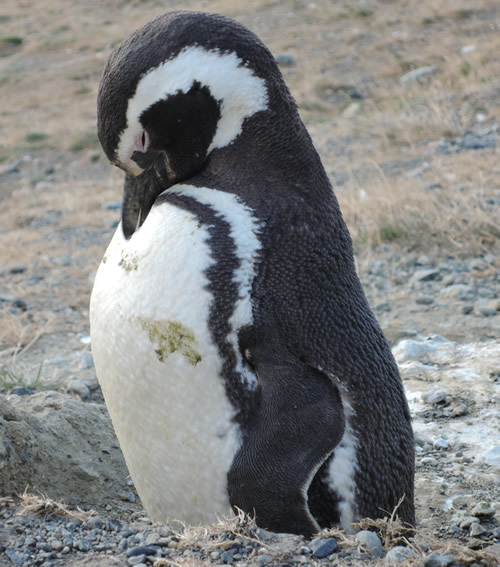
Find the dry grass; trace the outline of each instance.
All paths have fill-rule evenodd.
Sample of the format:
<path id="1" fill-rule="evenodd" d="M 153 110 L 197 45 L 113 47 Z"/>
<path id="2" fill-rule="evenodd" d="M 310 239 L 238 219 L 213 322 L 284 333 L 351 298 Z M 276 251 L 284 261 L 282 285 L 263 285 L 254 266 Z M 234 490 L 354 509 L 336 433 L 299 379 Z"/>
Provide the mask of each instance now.
<path id="1" fill-rule="evenodd" d="M 17 515 L 30 515 L 28 514 L 44 515 L 63 516 L 84 521 L 97 514 L 94 510 L 84 511 L 79 508 L 71 509 L 61 501 L 55 501 L 42 494 L 36 495 L 29 493 L 26 491 L 21 495 Z"/>

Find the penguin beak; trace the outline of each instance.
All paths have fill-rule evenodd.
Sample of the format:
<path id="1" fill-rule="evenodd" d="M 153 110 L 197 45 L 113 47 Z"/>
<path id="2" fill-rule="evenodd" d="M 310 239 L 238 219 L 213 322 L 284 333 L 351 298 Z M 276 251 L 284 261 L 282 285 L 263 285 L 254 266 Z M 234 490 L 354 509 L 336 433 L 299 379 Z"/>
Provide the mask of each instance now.
<path id="1" fill-rule="evenodd" d="M 149 213 L 157 197 L 166 189 L 173 184 L 174 180 L 169 178 L 165 166 L 163 159 L 159 159 L 155 162 L 153 167 L 149 167 L 138 176 L 128 173 L 125 175 L 124 192 L 122 206 L 122 228 L 125 238 L 129 239 L 138 228 L 143 224 Z"/>

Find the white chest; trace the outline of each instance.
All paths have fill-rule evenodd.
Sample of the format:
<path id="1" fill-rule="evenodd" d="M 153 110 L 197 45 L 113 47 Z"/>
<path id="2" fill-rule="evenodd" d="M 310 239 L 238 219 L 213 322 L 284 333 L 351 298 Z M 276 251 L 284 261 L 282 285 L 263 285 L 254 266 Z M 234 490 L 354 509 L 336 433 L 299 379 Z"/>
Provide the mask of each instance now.
<path id="1" fill-rule="evenodd" d="M 220 376 L 222 364 L 217 346 L 213 342 L 208 324 L 212 296 L 205 271 L 214 263 L 208 243 L 208 229 L 192 214 L 167 202 L 153 208 L 141 228 L 127 242 L 119 226 L 97 272 L 90 308 L 92 348 L 98 377 L 128 467 L 145 508 L 153 520 L 162 521 L 174 518 L 193 525 L 213 521 L 216 516 L 231 513 L 227 492 L 227 473 L 241 440 L 239 426 L 233 421 L 234 409 L 229 402 Z M 227 336 L 228 343 L 234 342 L 238 326 L 252 322 L 250 298 L 237 302 L 231 323 L 234 336 Z M 258 243 L 248 211 L 242 205 L 239 216 L 248 220 L 247 227 L 251 242 L 245 256 L 252 255 Z M 247 261 L 244 270 L 235 275 L 247 296 L 253 275 L 253 265 Z M 221 202 L 236 204 L 233 195 L 219 196 Z M 218 195 L 215 190 L 199 188 L 199 195 Z M 254 377 L 242 376 L 247 381 Z"/>

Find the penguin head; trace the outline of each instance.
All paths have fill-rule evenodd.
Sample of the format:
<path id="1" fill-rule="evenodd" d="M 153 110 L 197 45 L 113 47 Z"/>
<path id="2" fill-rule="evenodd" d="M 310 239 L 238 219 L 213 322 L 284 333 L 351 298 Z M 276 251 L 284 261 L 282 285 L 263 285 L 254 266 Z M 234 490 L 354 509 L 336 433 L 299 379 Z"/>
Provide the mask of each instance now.
<path id="1" fill-rule="evenodd" d="M 271 98 L 284 97 L 289 105 L 291 99 L 272 54 L 255 35 L 237 22 L 218 15 L 193 12 L 173 12 L 162 15 L 140 29 L 113 50 L 104 69 L 98 95 L 98 136 L 109 161 L 126 171 L 125 190 L 122 217 L 124 234 L 128 238 L 145 219 L 157 196 L 171 185 L 189 179 L 202 170 L 211 154 L 234 143 L 253 119 L 268 111 Z"/>

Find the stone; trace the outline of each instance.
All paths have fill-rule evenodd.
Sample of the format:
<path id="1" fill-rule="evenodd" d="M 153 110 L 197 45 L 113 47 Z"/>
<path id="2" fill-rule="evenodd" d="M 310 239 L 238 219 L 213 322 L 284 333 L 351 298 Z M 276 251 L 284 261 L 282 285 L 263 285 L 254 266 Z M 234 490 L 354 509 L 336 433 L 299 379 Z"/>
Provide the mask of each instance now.
<path id="1" fill-rule="evenodd" d="M 395 546 L 388 551 L 384 560 L 384 562 L 390 564 L 394 564 L 401 563 L 416 556 L 412 549 L 402 546 Z"/>
<path id="2" fill-rule="evenodd" d="M 476 504 L 471 512 L 473 516 L 478 517 L 487 517 L 487 518 L 495 516 L 495 509 L 492 504 L 488 502 L 483 501 Z"/>
<path id="3" fill-rule="evenodd" d="M 411 339 L 402 339 L 393 349 L 393 353 L 398 363 L 406 362 L 412 360 L 419 360 L 438 348 L 436 344 L 432 341 L 419 341 Z"/>
<path id="4" fill-rule="evenodd" d="M 466 315 L 467 315 L 473 312 L 474 308 L 473 305 L 463 305 L 461 308 L 461 312 Z"/>
<path id="5" fill-rule="evenodd" d="M 90 369 L 94 368 L 94 363 L 92 355 L 90 352 L 86 352 L 81 355 L 80 362 L 80 368 L 83 369 Z"/>
<path id="6" fill-rule="evenodd" d="M 469 529 L 473 523 L 479 523 L 479 519 L 473 516 L 465 516 L 460 523 L 460 528 L 463 529 Z"/>
<path id="7" fill-rule="evenodd" d="M 16 387 L 15 387 L 10 390 L 10 394 L 21 396 L 26 396 L 33 395 L 34 391 L 31 389 L 26 387 L 18 386 Z"/>
<path id="8" fill-rule="evenodd" d="M 496 308 L 487 303 L 480 303 L 478 302 L 475 306 L 475 310 L 477 314 L 482 316 L 487 317 L 495 316 L 497 312 Z"/>
<path id="9" fill-rule="evenodd" d="M 410 282 L 431 281 L 438 279 L 440 274 L 439 269 L 420 269 L 415 271 L 413 275 L 410 279 Z"/>
<path id="10" fill-rule="evenodd" d="M 482 459 L 487 463 L 496 467 L 500 468 L 500 446 L 496 446 L 488 450 L 482 454 Z"/>
<path id="11" fill-rule="evenodd" d="M 348 119 L 352 118 L 357 115 L 360 111 L 362 107 L 360 103 L 356 102 L 352 102 L 343 110 L 342 115 L 343 117 Z"/>
<path id="12" fill-rule="evenodd" d="M 69 393 L 78 395 L 82 400 L 86 399 L 90 394 L 90 390 L 86 384 L 81 380 L 77 378 L 72 378 L 69 382 L 67 388 L 67 392 Z"/>
<path id="13" fill-rule="evenodd" d="M 433 75 L 438 71 L 438 67 L 434 65 L 431 65 L 418 68 L 406 73 L 400 77 L 400 82 L 401 86 L 407 88 L 416 83 L 422 83 L 429 79 Z"/>
<path id="14" fill-rule="evenodd" d="M 431 554 L 425 558 L 423 563 L 423 567 L 448 567 L 454 563 L 454 557 L 450 555 L 445 555 Z"/>
<path id="15" fill-rule="evenodd" d="M 382 544 L 379 537 L 374 533 L 370 531 L 366 530 L 362 530 L 356 534 L 356 540 L 363 548 L 370 557 L 380 557 L 383 555 L 383 551 Z"/>
<path id="16" fill-rule="evenodd" d="M 317 538 L 311 541 L 310 546 L 313 556 L 317 558 L 322 558 L 327 557 L 334 552 L 337 548 L 337 541 L 333 538 Z"/>
<path id="17" fill-rule="evenodd" d="M 421 464 L 426 465 L 437 465 L 438 463 L 437 459 L 436 459 L 433 457 L 423 457 L 421 460 Z"/>
<path id="18" fill-rule="evenodd" d="M 439 438 L 437 438 L 433 443 L 433 448 L 435 449 L 442 450 L 446 450 L 450 447 L 449 443 L 445 439 Z"/>
<path id="19" fill-rule="evenodd" d="M 468 301 L 472 300 L 477 296 L 476 292 L 473 287 L 466 284 L 454 284 L 441 289 L 440 294 L 442 298 L 458 299 L 464 301 L 468 300 Z"/>
<path id="20" fill-rule="evenodd" d="M 424 402 L 431 404 L 445 403 L 447 400 L 447 395 L 445 391 L 440 389 L 436 389 L 429 392 L 427 392 L 421 395 Z"/>
<path id="21" fill-rule="evenodd" d="M 434 298 L 430 296 L 424 295 L 419 295 L 421 296 L 417 296 L 415 300 L 416 303 L 422 305 L 429 305 L 433 303 L 434 303 Z"/>
<path id="22" fill-rule="evenodd" d="M 471 537 L 475 537 L 479 536 L 483 534 L 487 531 L 479 522 L 475 522 L 471 524 L 469 533 Z"/>

